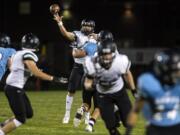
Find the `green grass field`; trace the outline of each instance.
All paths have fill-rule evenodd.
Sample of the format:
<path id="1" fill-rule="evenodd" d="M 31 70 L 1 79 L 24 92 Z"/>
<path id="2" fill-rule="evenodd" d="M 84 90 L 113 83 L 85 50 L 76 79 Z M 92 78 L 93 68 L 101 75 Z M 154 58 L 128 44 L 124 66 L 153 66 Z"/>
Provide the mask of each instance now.
<path id="1" fill-rule="evenodd" d="M 88 133 L 84 130 L 85 126 L 84 122 L 82 122 L 80 127 L 79 128 L 75 128 L 73 127 L 73 123 L 72 121 L 75 114 L 76 110 L 81 104 L 81 91 L 78 91 L 75 96 L 72 109 L 71 116 L 71 120 L 69 124 L 62 124 L 62 120 L 65 110 L 65 99 L 67 92 L 65 91 L 40 91 L 36 92 L 27 92 L 28 95 L 31 101 L 34 111 L 34 116 L 32 119 L 28 120 L 26 124 L 20 127 L 11 133 L 9 134 L 14 135 L 87 135 L 91 134 L 96 135 L 108 135 L 108 133 L 104 126 L 104 124 L 100 117 L 95 126 L 95 132 L 91 133 Z M 12 116 L 12 113 L 10 109 L 6 98 L 3 92 L 0 92 L 0 121 L 3 121 Z M 144 121 L 140 118 L 135 129 L 133 131 L 133 135 L 143 135 L 144 129 Z M 124 133 L 124 129 L 122 125 L 119 130 L 123 133 Z"/>

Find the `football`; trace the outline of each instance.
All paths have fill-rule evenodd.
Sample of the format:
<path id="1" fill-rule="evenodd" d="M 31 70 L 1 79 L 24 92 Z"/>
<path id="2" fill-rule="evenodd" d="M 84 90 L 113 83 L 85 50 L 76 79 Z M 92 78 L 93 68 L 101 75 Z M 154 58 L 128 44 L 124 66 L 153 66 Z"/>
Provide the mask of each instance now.
<path id="1" fill-rule="evenodd" d="M 57 4 L 52 4 L 49 9 L 51 14 L 54 15 L 59 13 L 60 9 L 59 5 Z"/>

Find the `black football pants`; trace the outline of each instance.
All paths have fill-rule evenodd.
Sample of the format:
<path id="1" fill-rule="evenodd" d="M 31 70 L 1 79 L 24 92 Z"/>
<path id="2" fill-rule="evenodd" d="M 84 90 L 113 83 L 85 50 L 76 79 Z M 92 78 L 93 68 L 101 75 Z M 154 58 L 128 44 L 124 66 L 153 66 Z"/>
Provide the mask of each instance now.
<path id="1" fill-rule="evenodd" d="M 114 104 L 116 104 L 118 106 L 119 110 L 119 114 L 122 122 L 125 127 L 127 126 L 127 118 L 129 113 L 131 109 L 131 103 L 129 99 L 128 95 L 125 89 L 123 89 L 115 93 L 111 94 L 102 94 L 98 92 L 97 93 L 97 98 L 98 106 L 100 109 L 100 111 L 102 118 L 104 121 L 106 125 L 107 129 L 112 129 L 116 127 L 117 126 L 117 122 L 116 117 L 114 111 Z"/>
<path id="2" fill-rule="evenodd" d="M 24 90 L 19 88 L 8 85 L 6 85 L 5 88 L 5 93 L 9 102 L 10 107 L 14 114 L 16 119 L 22 123 L 25 123 L 27 117 L 28 118 L 32 118 L 33 114 L 33 110 L 29 100 Z"/>

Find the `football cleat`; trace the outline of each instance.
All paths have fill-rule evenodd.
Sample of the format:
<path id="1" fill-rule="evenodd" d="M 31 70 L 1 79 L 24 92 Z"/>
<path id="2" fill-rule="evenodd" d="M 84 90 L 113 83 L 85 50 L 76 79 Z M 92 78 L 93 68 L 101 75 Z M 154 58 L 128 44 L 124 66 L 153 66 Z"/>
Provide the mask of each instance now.
<path id="1" fill-rule="evenodd" d="M 93 132 L 94 131 L 92 126 L 89 124 L 88 123 L 85 129 L 85 131 L 89 132 Z"/>
<path id="2" fill-rule="evenodd" d="M 79 126 L 81 122 L 81 119 L 76 118 L 75 117 L 73 121 L 74 127 L 78 128 L 76 127 L 80 127 Z"/>
<path id="3" fill-rule="evenodd" d="M 64 124 L 68 124 L 70 119 L 70 115 L 65 114 L 65 115 L 62 122 Z"/>
<path id="4" fill-rule="evenodd" d="M 82 117 L 83 117 L 84 111 L 82 107 L 80 108 L 78 108 L 74 119 L 73 121 L 74 127 L 78 127 L 80 125 Z"/>

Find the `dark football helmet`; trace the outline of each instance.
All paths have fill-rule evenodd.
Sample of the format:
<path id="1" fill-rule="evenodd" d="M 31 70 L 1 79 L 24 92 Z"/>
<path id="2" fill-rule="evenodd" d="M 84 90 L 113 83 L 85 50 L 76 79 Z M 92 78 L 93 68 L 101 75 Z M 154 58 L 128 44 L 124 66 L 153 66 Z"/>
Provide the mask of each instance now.
<path id="1" fill-rule="evenodd" d="M 83 19 L 81 23 L 81 32 L 82 32 L 87 35 L 93 33 L 94 31 L 95 26 L 95 22 L 93 20 Z M 91 27 L 88 29 L 83 27 Z"/>
<path id="2" fill-rule="evenodd" d="M 81 23 L 81 27 L 84 26 L 89 26 L 95 28 L 95 22 L 93 20 L 83 19 Z"/>
<path id="3" fill-rule="evenodd" d="M 106 41 L 104 40 L 109 40 L 114 41 L 114 38 L 112 33 L 106 30 L 103 30 L 99 32 L 98 36 L 98 40 L 101 42 Z"/>
<path id="4" fill-rule="evenodd" d="M 115 57 L 116 43 L 112 41 L 108 40 L 107 40 L 103 42 L 99 45 L 98 46 L 98 51 L 97 49 L 98 53 L 98 60 L 100 64 L 103 68 L 108 69 L 110 68 L 113 61 Z"/>
<path id="5" fill-rule="evenodd" d="M 0 47 L 2 47 L 6 48 L 11 47 L 11 41 L 10 37 L 5 34 L 1 34 L 0 37 Z"/>
<path id="6" fill-rule="evenodd" d="M 157 53 L 154 58 L 153 65 L 153 70 L 155 74 L 159 79 L 160 77 L 160 79 L 163 84 L 167 84 L 172 85 L 178 81 L 176 80 L 180 80 L 180 52 L 176 50 L 174 50 L 170 49 L 172 50 L 167 50 Z"/>
<path id="7" fill-rule="evenodd" d="M 35 35 L 31 33 L 27 33 L 29 34 L 25 34 L 22 38 L 21 42 L 23 50 L 24 49 L 31 49 L 33 51 L 38 51 L 39 50 L 39 46 L 40 42 L 38 37 Z"/>

